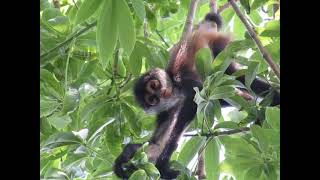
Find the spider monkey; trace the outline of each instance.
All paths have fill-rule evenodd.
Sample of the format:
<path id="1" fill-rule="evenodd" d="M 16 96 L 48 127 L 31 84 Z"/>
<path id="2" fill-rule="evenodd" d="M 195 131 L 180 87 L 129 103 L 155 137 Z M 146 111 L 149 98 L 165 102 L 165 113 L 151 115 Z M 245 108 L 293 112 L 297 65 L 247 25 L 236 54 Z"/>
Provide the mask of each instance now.
<path id="1" fill-rule="evenodd" d="M 138 79 L 134 87 L 134 95 L 139 105 L 144 109 L 146 113 L 157 115 L 157 123 L 156 128 L 150 140 L 146 151 L 149 161 L 155 164 L 163 179 L 172 179 L 177 177 L 179 172 L 169 167 L 169 161 L 172 154 L 177 147 L 179 138 L 196 115 L 197 105 L 193 100 L 195 94 L 194 87 L 202 88 L 202 82 L 195 66 L 195 54 L 200 48 L 209 47 L 212 51 L 213 57 L 216 57 L 226 46 L 230 41 L 230 37 L 218 31 L 221 27 L 222 23 L 221 18 L 218 14 L 212 13 L 208 13 L 205 17 L 194 29 L 193 33 L 188 37 L 186 41 L 180 41 L 173 49 L 167 66 L 165 70 L 159 68 L 155 68 L 144 74 Z M 115 161 L 114 169 L 114 173 L 121 178 L 128 178 L 137 169 L 132 165 L 125 165 L 134 155 L 137 150 L 143 144 L 127 144 L 122 152 Z M 251 84 L 253 91 L 259 93 L 270 88 L 269 84 L 257 79 Z M 231 74 L 239 69 L 237 63 L 231 63 L 225 74 Z M 273 99 L 273 104 L 280 104 L 280 94 Z M 244 83 L 244 77 L 239 77 L 238 80 Z M 222 106 L 230 106 L 227 102 L 223 102 Z"/>

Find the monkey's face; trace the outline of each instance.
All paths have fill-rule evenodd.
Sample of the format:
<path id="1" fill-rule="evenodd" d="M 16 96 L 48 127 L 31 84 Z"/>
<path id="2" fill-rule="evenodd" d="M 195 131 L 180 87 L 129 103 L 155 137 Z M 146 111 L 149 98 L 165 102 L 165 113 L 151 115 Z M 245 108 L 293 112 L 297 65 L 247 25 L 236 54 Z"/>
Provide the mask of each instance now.
<path id="1" fill-rule="evenodd" d="M 173 106 L 177 103 L 179 99 L 177 96 L 178 93 L 173 86 L 171 79 L 165 71 L 159 68 L 156 68 L 151 70 L 145 74 L 140 78 L 135 86 L 134 91 L 136 98 L 138 102 L 144 109 L 148 113 L 158 113 L 167 109 Z"/>

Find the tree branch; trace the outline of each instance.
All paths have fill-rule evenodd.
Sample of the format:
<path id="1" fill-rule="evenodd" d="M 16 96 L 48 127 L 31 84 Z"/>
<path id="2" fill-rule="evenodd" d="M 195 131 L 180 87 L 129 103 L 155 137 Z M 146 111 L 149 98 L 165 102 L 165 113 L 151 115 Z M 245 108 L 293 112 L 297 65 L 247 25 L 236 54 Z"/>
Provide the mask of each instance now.
<path id="1" fill-rule="evenodd" d="M 230 3 L 229 2 L 225 3 L 222 7 L 221 5 L 217 11 L 218 15 L 219 14 L 226 9 L 230 7 Z M 238 0 L 234 0 L 236 1 Z"/>
<path id="2" fill-rule="evenodd" d="M 218 131 L 211 133 L 201 133 L 200 135 L 198 134 L 184 134 L 183 136 L 187 137 L 198 136 L 210 137 L 214 137 L 226 135 L 230 135 L 243 132 L 250 131 L 250 128 L 248 127 L 241 127 L 243 128 L 235 129 L 226 131 L 216 132 Z"/>
<path id="3" fill-rule="evenodd" d="M 236 4 L 234 0 L 229 0 L 229 2 L 233 8 L 235 12 L 245 26 L 250 35 L 255 42 L 258 47 L 259 50 L 263 57 L 271 68 L 277 77 L 280 79 L 280 71 L 279 67 L 275 64 L 270 55 L 263 46 L 261 42 L 258 38 L 256 34 L 245 18 Z"/>
<path id="4" fill-rule="evenodd" d="M 77 37 L 79 36 L 93 27 L 96 26 L 97 22 L 98 21 L 96 21 L 92 22 L 93 23 L 87 25 L 87 26 L 76 33 L 61 43 L 59 44 L 55 47 L 51 49 L 45 53 L 41 55 L 40 56 L 40 61 L 41 59 L 41 58 L 45 57 L 51 53 L 67 44 Z"/>
<path id="5" fill-rule="evenodd" d="M 185 22 L 184 28 L 181 38 L 180 37 L 181 42 L 185 40 L 188 35 L 190 35 L 192 32 L 192 28 L 193 22 L 195 11 L 197 7 L 198 0 L 191 0 L 189 7 L 189 9 L 186 21 Z"/>
<path id="6" fill-rule="evenodd" d="M 216 0 L 210 0 L 209 4 L 210 10 L 211 12 L 216 13 L 217 13 L 217 9 Z"/>

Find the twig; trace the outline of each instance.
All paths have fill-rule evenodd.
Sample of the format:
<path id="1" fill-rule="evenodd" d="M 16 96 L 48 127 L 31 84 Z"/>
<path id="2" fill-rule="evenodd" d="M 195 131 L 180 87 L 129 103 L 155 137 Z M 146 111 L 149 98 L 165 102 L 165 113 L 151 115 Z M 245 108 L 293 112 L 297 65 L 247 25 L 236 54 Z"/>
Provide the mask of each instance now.
<path id="1" fill-rule="evenodd" d="M 160 37 L 160 38 L 165 44 L 169 49 L 170 46 L 169 45 L 162 36 L 158 30 L 156 30 L 157 35 Z"/>
<path id="2" fill-rule="evenodd" d="M 226 9 L 230 7 L 230 3 L 229 2 L 225 3 L 222 7 L 221 5 L 217 11 L 218 15 L 219 14 Z M 236 1 L 238 0 L 234 0 Z"/>
<path id="3" fill-rule="evenodd" d="M 193 22 L 195 11 L 197 7 L 198 0 L 191 0 L 189 7 L 189 10 L 186 21 L 185 22 L 184 29 L 181 37 L 180 39 L 182 43 L 188 36 L 189 35 L 192 33 L 192 28 Z"/>
<path id="4" fill-rule="evenodd" d="M 274 63 L 271 56 L 270 55 L 263 46 L 261 42 L 258 38 L 256 34 L 253 30 L 252 28 L 246 20 L 245 18 L 236 4 L 234 0 L 229 0 L 230 3 L 237 15 L 243 23 L 248 31 L 250 35 L 257 45 L 259 50 L 263 57 L 271 68 L 277 77 L 280 79 L 280 70 L 278 66 Z"/>
<path id="5" fill-rule="evenodd" d="M 187 137 L 198 136 L 210 137 L 214 137 L 226 135 L 230 135 L 243 132 L 249 131 L 251 129 L 248 127 L 241 127 L 243 128 L 235 129 L 226 131 L 216 132 L 218 131 L 211 133 L 203 133 L 199 135 L 200 134 L 184 134 L 183 136 Z"/>
<path id="6" fill-rule="evenodd" d="M 205 167 L 204 156 L 203 151 L 202 153 L 198 153 L 199 158 L 198 159 L 198 163 L 196 169 L 196 175 L 198 175 L 198 179 L 201 180 L 201 179 L 205 179 L 206 177 Z"/>
<path id="7" fill-rule="evenodd" d="M 216 0 L 210 0 L 209 4 L 210 10 L 211 12 L 216 13 L 217 13 L 217 11 Z"/>
<path id="8" fill-rule="evenodd" d="M 62 47 L 70 42 L 74 39 L 90 29 L 95 26 L 96 26 L 97 22 L 98 21 L 94 21 L 93 23 L 87 25 L 87 26 L 76 33 L 61 43 L 59 44 L 55 47 L 51 49 L 45 53 L 41 55 L 40 54 L 40 59 L 48 55 L 58 49 Z"/>

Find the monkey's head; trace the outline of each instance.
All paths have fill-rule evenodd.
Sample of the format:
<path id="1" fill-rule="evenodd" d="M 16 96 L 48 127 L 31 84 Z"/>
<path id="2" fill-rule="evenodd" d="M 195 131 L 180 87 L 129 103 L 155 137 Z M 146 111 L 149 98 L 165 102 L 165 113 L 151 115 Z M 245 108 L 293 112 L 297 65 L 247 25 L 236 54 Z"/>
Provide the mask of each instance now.
<path id="1" fill-rule="evenodd" d="M 158 68 L 154 68 L 141 76 L 137 81 L 134 87 L 134 94 L 136 99 L 138 103 L 145 111 L 145 112 L 150 114 L 154 113 L 158 113 L 164 111 L 173 106 L 179 101 L 178 95 L 178 91 L 174 87 L 171 79 L 165 70 Z"/>

